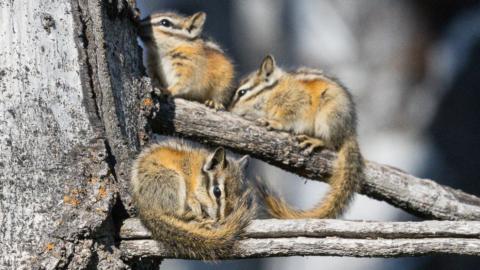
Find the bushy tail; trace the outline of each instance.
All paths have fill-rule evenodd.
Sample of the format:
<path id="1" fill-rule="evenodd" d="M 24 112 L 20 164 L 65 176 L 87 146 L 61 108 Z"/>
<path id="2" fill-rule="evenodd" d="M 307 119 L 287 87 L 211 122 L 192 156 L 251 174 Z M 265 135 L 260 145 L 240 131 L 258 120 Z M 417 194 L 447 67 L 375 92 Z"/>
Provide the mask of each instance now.
<path id="1" fill-rule="evenodd" d="M 160 211 L 151 209 L 143 209 L 139 214 L 140 218 L 145 226 L 150 230 L 154 239 L 163 243 L 168 251 L 172 251 L 175 257 L 193 258 L 207 260 L 214 260 L 228 255 L 231 251 L 236 241 L 252 219 L 256 209 L 250 198 L 246 192 L 242 197 L 238 199 L 237 208 L 222 221 L 212 224 L 211 228 L 207 228 L 196 222 L 187 222 L 171 215 L 165 214 Z"/>
<path id="2" fill-rule="evenodd" d="M 284 219 L 317 218 L 334 218 L 338 216 L 343 212 L 357 190 L 360 182 L 364 179 L 364 175 L 363 171 L 364 165 L 363 159 L 360 152 L 358 144 L 355 138 L 351 137 L 345 141 L 340 150 L 329 182 L 331 188 L 322 201 L 319 202 L 315 207 L 310 210 L 299 210 L 295 209 L 277 195 L 264 183 L 257 181 L 257 189 L 263 199 L 267 211 L 272 217 Z"/>

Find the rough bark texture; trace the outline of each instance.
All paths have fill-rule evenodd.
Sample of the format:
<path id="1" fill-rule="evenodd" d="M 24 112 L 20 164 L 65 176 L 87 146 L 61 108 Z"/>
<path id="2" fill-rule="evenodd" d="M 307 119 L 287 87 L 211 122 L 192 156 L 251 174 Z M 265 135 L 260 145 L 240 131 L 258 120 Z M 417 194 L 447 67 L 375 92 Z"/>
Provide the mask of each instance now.
<path id="1" fill-rule="evenodd" d="M 200 104 L 179 99 L 173 101 L 155 100 L 150 107 L 150 115 L 152 128 L 156 132 L 162 132 L 169 131 L 204 143 L 225 146 L 237 152 L 247 154 L 294 173 L 307 178 L 323 181 L 329 176 L 336 154 L 326 150 L 307 156 L 300 148 L 291 135 L 283 132 L 269 131 L 250 122 L 227 112 L 216 112 Z M 422 217 L 447 220 L 480 220 L 480 198 L 465 193 L 436 183 L 432 180 L 416 178 L 398 169 L 373 162 L 367 162 L 366 177 L 361 189 L 361 193 L 379 200 L 383 200 L 408 212 Z"/>
<path id="2" fill-rule="evenodd" d="M 0 133 L 0 253 L 0 269 L 30 269 L 35 265 L 49 269 L 58 268 L 81 269 L 91 267 L 108 269 L 125 267 L 114 244 L 115 225 L 112 211 L 125 187 L 128 164 L 132 154 L 139 150 L 138 134 L 144 123 L 138 121 L 139 89 L 147 89 L 146 85 L 137 80 L 142 77 L 141 59 L 125 1 L 56 0 L 44 1 L 0 1 Z M 121 206 L 114 215 L 122 215 Z"/>

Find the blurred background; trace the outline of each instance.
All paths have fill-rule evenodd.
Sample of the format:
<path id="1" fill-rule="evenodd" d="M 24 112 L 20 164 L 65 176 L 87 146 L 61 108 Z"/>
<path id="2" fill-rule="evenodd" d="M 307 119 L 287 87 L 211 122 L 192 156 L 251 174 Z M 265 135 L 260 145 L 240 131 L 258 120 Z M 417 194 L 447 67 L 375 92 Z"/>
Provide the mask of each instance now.
<path id="1" fill-rule="evenodd" d="M 419 1 L 409 0 L 239 0 L 235 1 L 217 0 L 136 0 L 143 17 L 157 10 L 171 10 L 190 15 L 198 11 L 205 11 L 208 15 L 204 33 L 220 44 L 235 62 L 237 72 L 241 76 L 257 68 L 262 58 L 269 53 L 275 54 L 278 64 L 288 69 L 303 66 L 316 67 L 338 77 L 349 87 L 357 103 L 359 118 L 359 138 L 364 156 L 368 159 L 398 167 L 416 176 L 430 178 L 440 183 L 480 196 L 480 156 L 476 152 L 480 147 L 480 48 L 480 1 L 430 0 Z M 320 267 L 325 270 L 332 269 L 472 269 L 480 266 L 480 259 L 471 257 L 447 256 L 432 256 L 419 258 L 386 259 L 319 257 L 298 257 L 227 261 L 211 264 L 192 261 L 164 260 L 161 269 L 316 269 Z M 250 168 L 250 173 L 275 182 L 275 186 L 291 203 L 300 207 L 311 207 L 327 189 L 328 185 L 300 178 L 256 160 Z M 418 220 L 412 216 L 383 202 L 376 201 L 358 194 L 351 208 L 342 218 L 361 220 Z"/>

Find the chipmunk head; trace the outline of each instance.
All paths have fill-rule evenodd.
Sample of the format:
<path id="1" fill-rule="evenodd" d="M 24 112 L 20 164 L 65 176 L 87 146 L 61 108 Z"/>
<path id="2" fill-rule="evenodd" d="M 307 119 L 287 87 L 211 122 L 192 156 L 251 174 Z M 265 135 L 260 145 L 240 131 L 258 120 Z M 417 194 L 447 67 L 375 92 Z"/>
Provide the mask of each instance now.
<path id="1" fill-rule="evenodd" d="M 252 73 L 242 80 L 234 95 L 229 108 L 231 112 L 245 116 L 244 113 L 253 109 L 257 109 L 256 106 L 259 106 L 259 100 L 261 100 L 262 95 L 266 93 L 271 89 L 276 86 L 279 80 L 281 79 L 283 72 L 280 68 L 276 66 L 275 60 L 272 55 L 267 55 L 263 60 L 258 70 Z"/>
<path id="2" fill-rule="evenodd" d="M 225 151 L 222 147 L 220 147 L 207 157 L 202 169 L 208 178 L 204 182 L 210 200 L 201 200 L 209 203 L 209 205 L 202 204 L 202 211 L 204 211 L 204 215 L 218 220 L 222 219 L 229 214 L 235 206 L 232 203 L 233 199 L 239 196 L 243 190 L 244 178 L 244 171 L 248 163 L 248 155 L 238 160 L 227 158 Z"/>
<path id="3" fill-rule="evenodd" d="M 173 13 L 156 13 L 149 16 L 139 22 L 139 35 L 144 43 L 153 43 L 157 45 L 161 45 L 160 42 L 166 42 L 173 39 L 187 40 L 191 40 L 199 37 L 202 32 L 206 17 L 206 13 L 202 12 L 198 12 L 190 16 L 183 16 Z"/>

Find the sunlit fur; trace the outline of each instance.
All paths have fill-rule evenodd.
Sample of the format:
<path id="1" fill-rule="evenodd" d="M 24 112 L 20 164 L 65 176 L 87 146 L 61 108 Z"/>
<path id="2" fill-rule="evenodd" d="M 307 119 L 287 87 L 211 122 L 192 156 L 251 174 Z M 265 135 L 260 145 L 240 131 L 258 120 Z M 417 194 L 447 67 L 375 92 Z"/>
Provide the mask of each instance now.
<path id="1" fill-rule="evenodd" d="M 335 167 L 330 180 L 331 190 L 324 200 L 311 210 L 307 211 L 294 210 L 265 187 L 260 188 L 272 216 L 283 218 L 335 217 L 343 211 L 353 195 L 359 183 L 363 178 L 363 161 L 356 139 L 356 118 L 355 105 L 349 92 L 337 80 L 324 75 L 320 70 L 302 68 L 292 72 L 287 72 L 276 66 L 273 56 L 267 56 L 263 61 L 259 69 L 246 77 L 240 84 L 229 107 L 230 111 L 273 129 L 286 131 L 296 134 L 302 146 L 311 152 L 316 148 L 328 148 L 339 152 Z M 245 94 L 241 95 L 243 90 Z"/>
<path id="2" fill-rule="evenodd" d="M 139 34 L 146 47 L 147 55 L 147 71 L 156 87 L 163 88 L 168 93 L 175 97 L 179 97 L 204 103 L 217 109 L 225 107 L 233 94 L 234 67 L 231 61 L 216 43 L 202 39 L 201 35 L 206 18 L 206 13 L 200 12 L 188 17 L 173 13 L 167 13 L 156 13 L 141 21 L 139 25 Z M 168 20 L 169 26 L 161 25 L 162 20 Z"/>
<path id="3" fill-rule="evenodd" d="M 164 243 L 177 255 L 191 258 L 210 259 L 216 259 L 228 253 L 236 240 L 250 220 L 255 211 L 254 205 L 250 205 L 249 193 L 245 188 L 244 183 L 243 166 L 244 160 L 234 160 L 225 156 L 225 152 L 221 147 L 213 152 L 201 147 L 192 145 L 179 140 L 173 140 L 154 145 L 142 152 L 134 163 L 132 171 L 131 188 L 133 200 L 138 210 L 140 218 L 146 227 L 152 232 L 153 238 Z M 221 189 L 221 196 L 217 199 L 212 190 L 216 184 Z"/>

